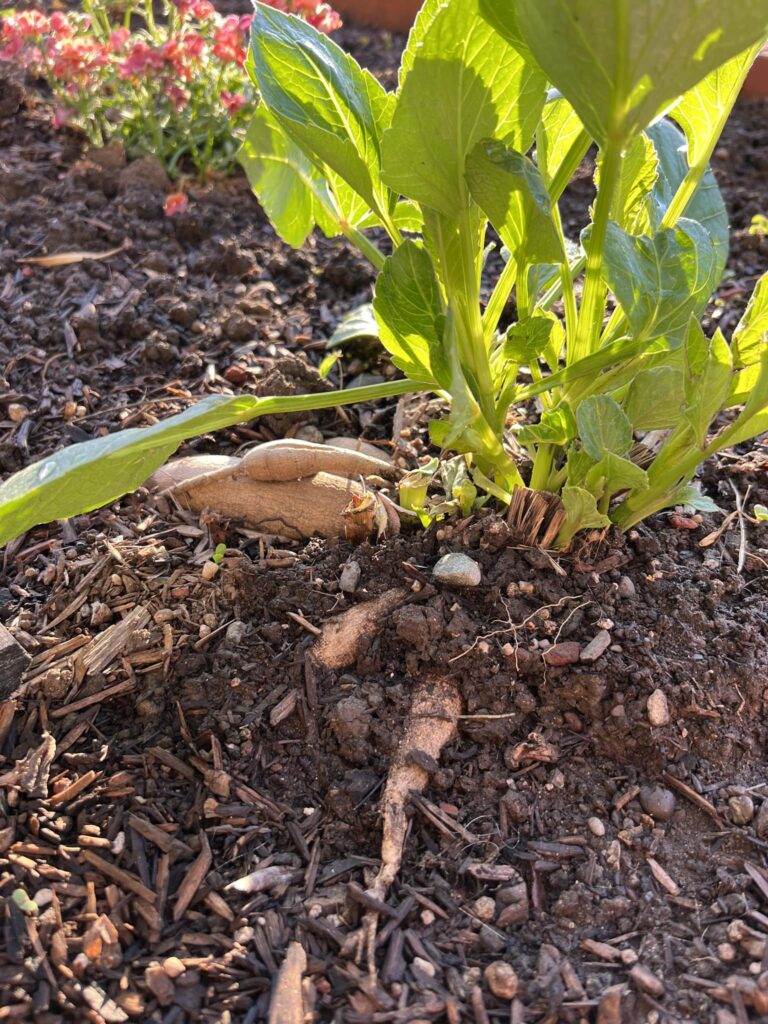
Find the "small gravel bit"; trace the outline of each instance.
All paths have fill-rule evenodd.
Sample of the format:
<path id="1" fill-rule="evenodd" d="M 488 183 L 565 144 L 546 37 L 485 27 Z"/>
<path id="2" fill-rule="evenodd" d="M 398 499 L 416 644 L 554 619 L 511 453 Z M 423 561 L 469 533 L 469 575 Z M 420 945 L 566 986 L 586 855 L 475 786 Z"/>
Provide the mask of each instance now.
<path id="1" fill-rule="evenodd" d="M 754 803 L 751 797 L 747 794 L 732 796 L 728 802 L 731 819 L 737 825 L 747 825 L 752 821 L 755 811 Z"/>
<path id="2" fill-rule="evenodd" d="M 609 647 L 612 639 L 610 634 L 607 629 L 602 629 L 596 635 L 581 651 L 580 656 L 580 661 L 584 663 L 594 663 L 602 656 Z"/>
<path id="3" fill-rule="evenodd" d="M 657 727 L 661 727 L 667 725 L 671 720 L 671 716 L 667 698 L 663 690 L 658 688 L 650 694 L 647 704 L 648 719 L 652 726 Z"/>
<path id="4" fill-rule="evenodd" d="M 449 553 L 440 558 L 433 570 L 433 577 L 436 582 L 455 587 L 476 587 L 481 583 L 482 573 L 479 564 L 468 556 L 462 553 Z"/>
<path id="5" fill-rule="evenodd" d="M 636 588 L 632 579 L 628 576 L 623 576 L 618 583 L 618 587 L 619 595 L 624 599 L 633 599 L 636 595 Z"/>
<path id="6" fill-rule="evenodd" d="M 639 800 L 643 810 L 657 821 L 667 821 L 673 814 L 676 803 L 676 799 L 673 793 L 669 790 L 660 786 L 642 787 L 639 796 Z"/>
<path id="7" fill-rule="evenodd" d="M 579 661 L 580 655 L 580 647 L 578 643 L 573 641 L 568 641 L 554 645 L 547 649 L 543 656 L 545 663 L 553 667 L 560 667 L 575 664 Z"/>
<path id="8" fill-rule="evenodd" d="M 511 1001 L 517 994 L 519 990 L 519 980 L 513 968 L 507 963 L 503 961 L 495 961 L 486 967 L 484 973 L 485 980 L 492 994 L 499 999 Z"/>
<path id="9" fill-rule="evenodd" d="M 601 819 L 593 816 L 588 819 L 587 824 L 592 834 L 598 837 L 602 837 L 605 835 L 606 829 L 604 824 Z"/>
<path id="10" fill-rule="evenodd" d="M 356 561 L 352 560 L 345 564 L 340 575 L 339 582 L 339 586 L 342 592 L 350 594 L 355 592 L 359 584 L 362 573 L 361 565 Z"/>

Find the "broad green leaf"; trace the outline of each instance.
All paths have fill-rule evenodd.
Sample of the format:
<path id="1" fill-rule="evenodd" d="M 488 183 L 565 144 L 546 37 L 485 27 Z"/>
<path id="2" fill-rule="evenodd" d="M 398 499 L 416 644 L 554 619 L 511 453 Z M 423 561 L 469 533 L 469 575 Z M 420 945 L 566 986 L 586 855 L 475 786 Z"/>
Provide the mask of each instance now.
<path id="1" fill-rule="evenodd" d="M 379 339 L 379 325 L 374 313 L 373 305 L 368 302 L 355 308 L 345 315 L 334 331 L 327 344 L 326 348 L 333 348 L 343 346 L 351 341 L 362 338 Z"/>
<path id="2" fill-rule="evenodd" d="M 768 274 L 764 274 L 758 281 L 743 315 L 733 334 L 732 345 L 734 367 L 738 369 L 751 366 L 757 363 L 766 347 L 766 338 L 768 334 Z"/>
<path id="3" fill-rule="evenodd" d="M 562 403 L 556 408 L 542 413 L 539 423 L 525 426 L 516 436 L 518 441 L 525 446 L 536 444 L 549 444 L 564 445 L 570 441 L 576 436 L 577 430 L 576 420 L 568 404 Z"/>
<path id="4" fill-rule="evenodd" d="M 671 115 L 683 129 L 688 143 L 689 162 L 695 164 L 707 160 L 716 136 L 721 133 L 723 120 L 735 103 L 747 72 L 755 58 L 755 48 L 751 46 L 712 71 L 694 87 L 688 90 L 671 110 Z"/>
<path id="5" fill-rule="evenodd" d="M 753 517 L 759 522 L 764 522 L 768 521 L 768 508 L 764 505 L 760 504 L 756 504 L 753 509 Z"/>
<path id="6" fill-rule="evenodd" d="M 380 183 L 380 138 L 392 115 L 392 100 L 376 80 L 330 39 L 300 19 L 258 2 L 251 30 L 251 46 L 247 68 L 266 105 L 289 137 L 315 159 L 328 166 L 374 209 L 391 201 Z"/>
<path id="7" fill-rule="evenodd" d="M 745 401 L 744 407 L 731 427 L 724 431 L 719 440 L 718 449 L 734 445 L 744 440 L 750 439 L 768 430 L 768 348 L 761 353 L 760 362 L 756 367 L 758 371 L 756 379 L 750 392 Z"/>
<path id="8" fill-rule="evenodd" d="M 536 134 L 536 163 L 542 175 L 548 184 L 552 181 L 575 143 L 583 131 L 583 126 L 580 119 L 568 101 L 562 96 L 556 95 L 547 99 Z"/>
<path id="9" fill-rule="evenodd" d="M 685 400 L 684 387 L 684 376 L 682 370 L 673 366 L 656 366 L 642 371 L 635 376 L 629 388 L 623 408 L 634 430 L 652 430 L 665 429 L 673 426 L 679 422 Z"/>
<path id="10" fill-rule="evenodd" d="M 544 316 L 537 316 L 528 318 L 511 326 L 504 337 L 500 350 L 502 358 L 517 364 L 529 365 L 537 360 L 545 351 L 549 345 L 551 336 L 557 322 L 552 318 Z"/>
<path id="11" fill-rule="evenodd" d="M 444 386 L 450 385 L 450 370 L 444 351 L 445 318 L 440 291 L 431 257 L 423 246 L 408 239 L 388 258 L 376 284 L 373 306 L 383 345 L 390 354 L 394 363 L 410 377 L 417 379 L 434 379 Z"/>
<path id="12" fill-rule="evenodd" d="M 558 536 L 558 546 L 565 546 L 569 544 L 575 533 L 583 529 L 604 528 L 610 526 L 610 518 L 598 510 L 596 499 L 589 491 L 580 487 L 567 485 L 563 489 L 561 497 L 566 513 L 566 522 Z"/>
<path id="13" fill-rule="evenodd" d="M 521 269 L 531 263 L 552 263 L 564 260 L 563 248 L 552 216 L 551 201 L 541 174 L 532 162 L 521 154 L 494 140 L 485 140 L 477 145 L 467 157 L 466 176 L 471 195 L 487 216 Z"/>
<path id="14" fill-rule="evenodd" d="M 646 133 L 653 143 L 659 159 L 659 173 L 653 195 L 654 215 L 654 230 L 658 228 L 689 168 L 685 137 L 668 119 L 663 119 L 651 127 Z M 685 210 L 685 216 L 705 227 L 711 238 L 717 254 L 716 269 L 713 273 L 718 284 L 727 263 L 729 244 L 729 225 L 728 214 L 718 185 L 712 171 L 709 167 L 705 172 Z"/>
<path id="15" fill-rule="evenodd" d="M 608 452 L 623 456 L 628 453 L 632 444 L 632 426 L 626 415 L 619 405 L 608 396 L 598 394 L 587 398 L 578 406 L 576 416 L 579 432 L 585 451 L 598 463 Z"/>
<path id="16" fill-rule="evenodd" d="M 596 463 L 584 450 L 576 446 L 572 446 L 568 453 L 566 464 L 566 480 L 568 485 L 579 487 L 584 486 L 588 474 Z"/>
<path id="17" fill-rule="evenodd" d="M 649 486 L 648 473 L 629 459 L 608 452 L 601 459 L 588 473 L 586 479 L 586 487 L 591 493 L 612 496 L 622 491 L 629 490 L 646 490 Z"/>
<path id="18" fill-rule="evenodd" d="M 730 386 L 732 365 L 730 349 L 719 328 L 711 340 L 705 338 L 698 323 L 692 318 L 686 340 L 687 369 L 685 379 L 685 418 L 692 428 L 696 444 L 703 447 L 711 424 L 715 417 L 725 406 Z"/>
<path id="19" fill-rule="evenodd" d="M 665 335 L 670 338 L 680 335 L 686 329 L 690 315 L 703 309 L 717 283 L 717 257 L 710 235 L 699 223 L 682 218 L 675 229 L 661 231 L 652 237 L 632 237 L 611 221 L 608 226 L 604 251 L 603 274 L 631 325 L 635 336 L 649 340 Z"/>
<path id="20" fill-rule="evenodd" d="M 391 217 L 392 223 L 401 230 L 416 234 L 422 233 L 424 229 L 424 218 L 421 210 L 417 205 L 407 201 L 399 201 L 395 207 Z M 381 219 L 371 212 L 362 220 L 356 226 L 362 229 L 381 226 Z"/>
<path id="21" fill-rule="evenodd" d="M 405 60 L 407 67 L 390 129 L 383 135 L 383 179 L 395 191 L 451 217 L 457 217 L 467 206 L 467 188 L 464 175 L 466 157 L 482 138 L 495 138 L 522 152 L 530 146 L 545 96 L 545 80 L 478 14 L 478 0 L 463 0 L 441 5 L 422 34 L 411 40 Z"/>
<path id="22" fill-rule="evenodd" d="M 658 177 L 658 157 L 652 141 L 647 135 L 641 134 L 632 139 L 623 156 L 619 178 L 613 201 L 612 219 L 617 223 L 630 235 L 649 235 L 653 233 L 652 214 L 652 193 Z M 598 162 L 596 177 L 596 183 L 599 188 L 600 174 L 600 163 Z"/>
<path id="23" fill-rule="evenodd" d="M 238 156 L 253 190 L 278 234 L 290 246 L 301 247 L 318 221 L 327 235 L 339 233 L 327 211 L 330 201 L 325 184 L 317 170 L 301 149 L 289 139 L 264 107 L 260 106 L 255 113 Z"/>
<path id="24" fill-rule="evenodd" d="M 430 384 L 409 380 L 349 389 L 344 391 L 273 398 L 210 396 L 183 412 L 147 428 L 131 428 L 89 441 L 71 445 L 21 470 L 0 484 L 0 545 L 40 524 L 72 517 L 105 505 L 140 486 L 186 439 L 252 419 L 258 415 L 317 409 L 374 400 L 418 390 L 429 390 Z"/>
<path id="25" fill-rule="evenodd" d="M 574 107 L 589 132 L 602 148 L 610 138 L 619 145 L 647 126 L 673 102 L 718 67 L 768 35 L 768 5 L 762 0 L 745 0 L 731 4 L 718 0 L 600 0 L 516 0 L 515 4 L 486 0 L 504 22 L 506 8 L 511 33 L 521 38 L 548 77 Z"/>

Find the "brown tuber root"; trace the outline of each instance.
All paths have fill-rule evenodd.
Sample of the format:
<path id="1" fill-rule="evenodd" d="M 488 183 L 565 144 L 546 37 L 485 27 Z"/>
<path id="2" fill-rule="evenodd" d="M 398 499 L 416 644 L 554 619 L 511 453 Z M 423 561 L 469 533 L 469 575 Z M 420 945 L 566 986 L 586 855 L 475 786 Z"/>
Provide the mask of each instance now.
<path id="1" fill-rule="evenodd" d="M 406 809 L 410 795 L 423 792 L 430 774 L 419 762 L 437 762 L 443 748 L 456 736 L 456 723 L 461 712 L 461 697 L 457 683 L 453 679 L 441 677 L 421 680 L 414 691 L 410 712 L 390 768 L 382 800 L 383 830 L 380 870 L 369 892 L 380 900 L 385 897 L 401 866 L 407 824 Z"/>
<path id="2" fill-rule="evenodd" d="M 312 650 L 311 657 L 316 666 L 328 670 L 337 670 L 352 665 L 358 656 L 361 640 L 370 638 L 380 630 L 386 619 L 406 598 L 407 591 L 399 589 L 393 589 L 373 600 L 354 606 L 339 616 L 329 620 L 324 624 L 321 635 Z"/>
<path id="3" fill-rule="evenodd" d="M 289 439 L 267 443 L 251 450 L 242 459 L 208 455 L 177 459 L 157 471 L 147 482 L 149 489 L 171 495 L 181 506 L 194 512 L 211 511 L 228 518 L 237 518 L 258 529 L 294 539 L 317 535 L 328 537 L 344 535 L 347 523 L 345 513 L 354 502 L 362 503 L 371 495 L 360 478 L 366 475 L 393 478 L 398 471 L 387 461 L 359 451 Z M 369 533 L 356 539 L 392 535 L 399 531 L 399 518 L 392 507 L 384 506 L 388 514 L 376 524 L 372 520 Z"/>

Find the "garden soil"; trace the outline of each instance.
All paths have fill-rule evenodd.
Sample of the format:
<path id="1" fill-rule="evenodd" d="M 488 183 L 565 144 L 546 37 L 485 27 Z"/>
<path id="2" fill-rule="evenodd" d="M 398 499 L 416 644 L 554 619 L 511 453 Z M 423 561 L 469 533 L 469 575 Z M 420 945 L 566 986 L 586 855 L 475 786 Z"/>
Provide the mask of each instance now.
<path id="1" fill-rule="evenodd" d="M 728 453 L 704 470 L 701 484 L 729 516 L 658 515 L 623 537 L 590 537 L 566 556 L 517 547 L 504 521 L 491 512 L 355 549 L 342 540 L 291 544 L 209 516 L 157 509 L 141 491 L 110 508 L 28 533 L 3 551 L 0 617 L 31 658 L 18 696 L 0 705 L 0 1018 L 21 1021 L 294 1022 L 473 1022 L 741 1022 L 768 1018 L 768 781 L 765 764 L 768 657 L 767 531 L 738 512 L 768 501 L 765 447 L 759 442 Z M 62 446 L 120 428 L 151 424 L 206 394 L 324 389 L 317 367 L 340 315 L 371 296 L 372 271 L 341 242 L 314 239 L 297 254 L 279 244 L 241 178 L 186 186 L 190 207 L 171 219 L 162 214 L 169 185 L 151 162 L 125 164 L 119 150 L 86 155 L 75 138 L 50 131 L 46 111 L 19 95 L 0 121 L 0 469 L 4 475 Z M 403 866 L 379 921 L 374 978 L 356 939 L 380 851 L 379 797 L 417 679 L 455 678 L 464 704 L 458 731 L 412 806 Z M 735 227 L 730 264 L 707 327 L 732 331 L 768 256 L 768 242 L 747 232 L 752 216 L 765 211 L 768 144 L 765 106 L 741 105 L 714 160 Z M 390 451 L 392 406 L 257 421 L 187 444 L 185 452 L 228 452 L 277 436 L 361 435 Z M 355 663 L 335 673 L 318 671 L 308 656 L 325 621 L 397 587 L 403 600 L 379 631 L 361 638 Z M 391 85 L 400 40 L 348 32 L 340 38 Z M 434 582 L 431 567 L 447 552 L 464 552 L 482 567 L 479 586 L 454 590 Z M 392 372 L 363 344 L 343 359 L 344 384 Z M 565 223 L 575 234 L 590 198 L 586 168 L 565 199 Z M 276 994 L 278 971 L 294 941 L 307 953 L 303 987 L 288 977 Z M 74 250 L 101 253 L 119 253 L 58 268 L 25 263 L 29 257 Z M 423 424 L 412 422 L 397 435 L 397 455 L 411 462 L 423 453 Z M 228 551 L 213 579 L 203 566 L 221 542 Z M 340 586 L 341 572 L 354 560 L 360 571 L 355 591 Z"/>

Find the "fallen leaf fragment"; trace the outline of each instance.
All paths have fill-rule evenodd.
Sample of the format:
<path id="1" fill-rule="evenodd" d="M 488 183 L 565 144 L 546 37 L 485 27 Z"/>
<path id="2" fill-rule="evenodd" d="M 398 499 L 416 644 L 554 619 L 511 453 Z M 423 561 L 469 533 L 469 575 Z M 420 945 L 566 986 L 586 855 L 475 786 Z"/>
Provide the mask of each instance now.
<path id="1" fill-rule="evenodd" d="M 59 253 L 36 257 L 19 258 L 16 262 L 50 268 L 72 265 L 88 260 L 104 260 L 120 253 L 130 246 L 130 242 L 126 241 L 119 246 L 109 250 L 98 252 L 89 252 L 79 250 Z"/>

